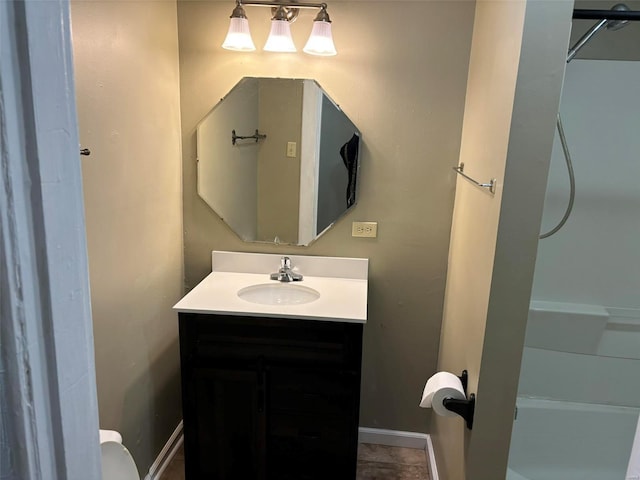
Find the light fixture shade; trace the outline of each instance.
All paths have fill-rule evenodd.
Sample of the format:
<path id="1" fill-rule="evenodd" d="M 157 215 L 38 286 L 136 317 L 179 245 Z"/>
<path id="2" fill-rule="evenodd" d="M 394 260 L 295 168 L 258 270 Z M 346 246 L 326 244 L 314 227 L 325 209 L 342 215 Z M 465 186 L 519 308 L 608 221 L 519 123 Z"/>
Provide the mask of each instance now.
<path id="1" fill-rule="evenodd" d="M 271 28 L 270 33 L 264 48 L 265 51 L 276 52 L 296 52 L 297 50 L 293 42 L 291 34 L 289 22 L 286 20 L 279 20 L 273 19 L 271 22 Z"/>
<path id="2" fill-rule="evenodd" d="M 254 51 L 256 48 L 251 37 L 248 21 L 246 18 L 231 17 L 230 22 L 229 29 L 222 46 L 224 49 L 238 51 Z"/>
<path id="3" fill-rule="evenodd" d="M 303 50 L 307 54 L 323 56 L 332 56 L 337 54 L 332 37 L 331 28 L 331 23 L 324 21 L 314 21 L 311 34 Z"/>

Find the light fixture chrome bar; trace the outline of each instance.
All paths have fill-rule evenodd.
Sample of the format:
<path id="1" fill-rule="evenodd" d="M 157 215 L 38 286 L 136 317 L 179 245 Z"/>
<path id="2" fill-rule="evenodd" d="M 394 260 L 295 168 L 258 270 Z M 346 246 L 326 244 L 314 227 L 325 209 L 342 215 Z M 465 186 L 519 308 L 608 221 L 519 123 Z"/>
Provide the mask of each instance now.
<path id="1" fill-rule="evenodd" d="M 272 7 L 276 7 L 280 6 L 288 8 L 298 8 L 321 9 L 327 9 L 327 3 L 300 3 L 296 2 L 274 1 L 265 1 L 255 0 L 253 1 L 238 1 L 239 4 L 246 6 L 257 6 Z"/>

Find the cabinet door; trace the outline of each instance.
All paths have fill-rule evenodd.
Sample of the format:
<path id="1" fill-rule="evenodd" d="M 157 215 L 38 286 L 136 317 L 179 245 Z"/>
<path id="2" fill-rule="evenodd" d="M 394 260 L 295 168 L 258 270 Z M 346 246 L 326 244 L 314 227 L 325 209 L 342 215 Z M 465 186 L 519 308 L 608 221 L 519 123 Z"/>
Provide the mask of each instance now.
<path id="1" fill-rule="evenodd" d="M 359 372 L 343 371 L 336 369 L 298 368 L 286 368 L 280 367 L 269 370 L 269 407 L 267 419 L 267 438 L 268 458 L 267 462 L 268 480 L 354 480 L 356 476 L 358 415 L 360 380 Z"/>
<path id="2" fill-rule="evenodd" d="M 350 426 L 342 418 L 304 413 L 290 413 L 272 412 L 270 416 L 268 436 L 268 480 L 356 480 L 357 449 L 357 437 L 354 443 Z"/>
<path id="3" fill-rule="evenodd" d="M 184 405 L 186 476 L 188 480 L 234 480 L 259 479 L 264 477 L 265 445 L 264 383 L 257 371 L 195 367 L 192 371 L 191 380 L 187 384 L 191 394 L 187 396 L 191 404 Z"/>

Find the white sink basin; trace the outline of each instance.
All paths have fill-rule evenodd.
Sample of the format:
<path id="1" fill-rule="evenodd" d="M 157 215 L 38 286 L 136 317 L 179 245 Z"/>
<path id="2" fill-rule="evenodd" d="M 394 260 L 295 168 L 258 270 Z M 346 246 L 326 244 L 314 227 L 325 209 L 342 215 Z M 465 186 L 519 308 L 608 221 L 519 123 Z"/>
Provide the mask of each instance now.
<path id="1" fill-rule="evenodd" d="M 213 251 L 212 256 L 212 272 L 173 307 L 177 312 L 279 318 L 357 323 L 367 323 L 368 259 L 294 255 L 290 255 L 291 264 L 296 271 L 304 275 L 304 281 L 287 283 L 270 280 L 270 274 L 277 271 L 282 261 L 282 255 L 236 252 Z"/>
<path id="2" fill-rule="evenodd" d="M 276 282 L 270 283 L 252 285 L 241 289 L 237 293 L 238 297 L 248 302 L 266 305 L 296 305 L 310 303 L 320 298 L 320 294 L 317 290 L 307 287 L 289 283 Z"/>

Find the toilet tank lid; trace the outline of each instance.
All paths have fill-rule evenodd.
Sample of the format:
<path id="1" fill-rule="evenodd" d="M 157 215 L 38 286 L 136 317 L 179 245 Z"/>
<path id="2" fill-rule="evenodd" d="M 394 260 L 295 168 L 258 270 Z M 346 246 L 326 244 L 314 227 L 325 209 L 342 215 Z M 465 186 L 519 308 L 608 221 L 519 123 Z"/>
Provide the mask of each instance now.
<path id="1" fill-rule="evenodd" d="M 122 443 L 122 437 L 120 433 L 116 431 L 110 430 L 99 430 L 100 444 L 107 442 L 111 442 Z"/>

